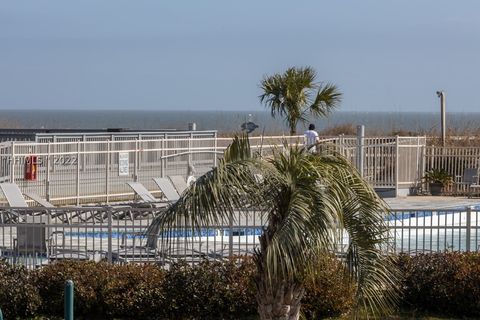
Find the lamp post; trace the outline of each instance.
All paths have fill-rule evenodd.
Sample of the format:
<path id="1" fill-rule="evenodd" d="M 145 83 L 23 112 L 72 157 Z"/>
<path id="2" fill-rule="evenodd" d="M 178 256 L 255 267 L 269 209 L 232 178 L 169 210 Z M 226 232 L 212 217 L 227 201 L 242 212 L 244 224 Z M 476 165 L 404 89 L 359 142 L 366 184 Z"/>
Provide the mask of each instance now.
<path id="1" fill-rule="evenodd" d="M 441 107 L 441 134 L 442 144 L 443 148 L 445 146 L 446 136 L 446 122 L 445 103 L 445 92 L 443 91 L 436 91 L 437 95 L 440 99 Z"/>

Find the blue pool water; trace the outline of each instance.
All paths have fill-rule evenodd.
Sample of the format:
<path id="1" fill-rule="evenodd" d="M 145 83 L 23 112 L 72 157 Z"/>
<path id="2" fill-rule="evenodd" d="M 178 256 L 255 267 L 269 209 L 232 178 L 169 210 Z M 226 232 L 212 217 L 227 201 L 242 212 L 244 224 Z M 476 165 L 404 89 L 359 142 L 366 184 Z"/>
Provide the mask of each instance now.
<path id="1" fill-rule="evenodd" d="M 434 212 L 436 216 L 440 216 L 457 212 L 465 212 L 465 206 L 461 206 L 463 207 L 458 207 L 450 209 L 444 210 L 438 209 L 440 210 L 419 210 L 411 211 L 395 212 L 388 214 L 385 220 L 387 221 L 400 220 L 408 219 L 413 218 L 432 217 Z M 473 211 L 480 211 L 480 204 L 470 206 Z"/>
<path id="2" fill-rule="evenodd" d="M 218 229 L 184 230 L 186 229 L 179 230 L 179 229 L 161 233 L 160 237 L 180 238 L 191 237 L 201 237 L 230 236 L 230 232 L 232 236 L 258 236 L 262 234 L 262 227 L 252 227 L 250 228 L 235 228 L 231 230 L 229 229 L 221 229 L 219 234 Z M 109 238 L 109 233 L 104 231 L 99 231 L 85 232 L 80 231 L 78 232 L 65 232 L 64 235 L 70 237 L 105 239 Z M 122 238 L 126 239 L 141 238 L 145 238 L 146 234 L 141 234 L 130 231 L 124 232 L 111 232 L 111 238 Z"/>

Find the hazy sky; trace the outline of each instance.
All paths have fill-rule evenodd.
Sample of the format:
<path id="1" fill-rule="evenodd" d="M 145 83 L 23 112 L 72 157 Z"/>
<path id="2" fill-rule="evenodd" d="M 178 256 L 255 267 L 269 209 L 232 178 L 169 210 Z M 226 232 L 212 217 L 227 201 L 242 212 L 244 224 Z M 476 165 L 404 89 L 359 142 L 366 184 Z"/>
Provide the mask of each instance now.
<path id="1" fill-rule="evenodd" d="M 446 1 L 441 0 L 313 1 L 220 1 L 100 0 L 88 1 L 6 0 L 0 2 L 0 109 L 80 108 L 145 109 L 174 110 L 178 109 L 261 110 L 259 84 L 263 76 L 282 71 L 288 67 L 310 65 L 316 69 L 320 80 L 336 83 L 344 94 L 343 110 L 374 111 L 417 111 L 434 112 L 439 109 L 435 90 L 444 89 L 447 93 L 447 109 L 460 112 L 480 111 L 480 23 L 480 0 Z"/>

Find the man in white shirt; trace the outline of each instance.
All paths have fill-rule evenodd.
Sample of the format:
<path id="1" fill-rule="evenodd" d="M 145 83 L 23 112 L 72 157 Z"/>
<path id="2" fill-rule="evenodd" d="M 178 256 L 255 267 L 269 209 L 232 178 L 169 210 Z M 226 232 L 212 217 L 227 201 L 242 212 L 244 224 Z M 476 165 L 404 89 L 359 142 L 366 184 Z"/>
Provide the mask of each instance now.
<path id="1" fill-rule="evenodd" d="M 319 140 L 319 136 L 317 132 L 315 130 L 315 126 L 314 124 L 310 124 L 308 129 L 304 134 L 304 144 L 308 151 L 313 153 L 317 151 L 315 145 Z"/>

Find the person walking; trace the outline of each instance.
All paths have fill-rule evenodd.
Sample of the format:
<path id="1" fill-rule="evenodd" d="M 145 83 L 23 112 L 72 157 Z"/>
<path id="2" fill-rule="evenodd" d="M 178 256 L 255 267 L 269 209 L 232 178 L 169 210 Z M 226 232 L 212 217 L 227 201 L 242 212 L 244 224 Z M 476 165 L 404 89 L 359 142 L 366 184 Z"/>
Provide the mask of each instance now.
<path id="1" fill-rule="evenodd" d="M 315 144 L 320 141 L 319 140 L 319 136 L 317 132 L 315 130 L 315 126 L 314 124 L 310 124 L 308 129 L 304 134 L 304 145 L 307 150 L 312 153 L 316 152 L 316 148 Z"/>

